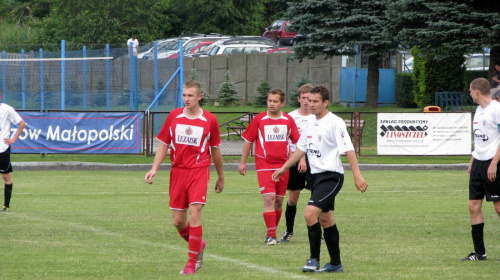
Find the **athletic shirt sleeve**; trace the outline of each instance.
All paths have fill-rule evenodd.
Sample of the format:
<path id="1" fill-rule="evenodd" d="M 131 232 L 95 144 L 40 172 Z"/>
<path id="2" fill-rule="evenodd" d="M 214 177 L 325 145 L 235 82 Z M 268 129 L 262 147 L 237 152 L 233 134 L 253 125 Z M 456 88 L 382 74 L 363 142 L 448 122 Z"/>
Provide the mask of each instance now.
<path id="1" fill-rule="evenodd" d="M 259 113 L 258 115 L 254 117 L 245 130 L 242 135 L 242 138 L 246 141 L 252 143 L 257 139 L 259 126 L 260 119 L 262 118 L 262 113 Z"/>
<path id="2" fill-rule="evenodd" d="M 216 117 L 212 115 L 211 119 L 210 138 L 210 146 L 213 147 L 219 147 L 221 142 L 220 139 L 220 133 L 218 121 Z M 207 110 L 206 115 L 208 115 L 208 111 Z"/>
<path id="3" fill-rule="evenodd" d="M 344 154 L 348 151 L 353 151 L 354 149 L 348 132 L 347 131 L 346 125 L 345 123 L 341 118 L 337 117 L 335 121 L 334 133 L 340 154 Z"/>

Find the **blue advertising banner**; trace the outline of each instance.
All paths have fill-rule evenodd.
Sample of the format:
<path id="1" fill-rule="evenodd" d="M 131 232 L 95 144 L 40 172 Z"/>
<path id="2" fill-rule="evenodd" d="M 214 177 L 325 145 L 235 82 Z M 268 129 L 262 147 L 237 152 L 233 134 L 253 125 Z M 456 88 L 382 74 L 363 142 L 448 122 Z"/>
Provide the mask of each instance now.
<path id="1" fill-rule="evenodd" d="M 109 112 L 90 113 L 84 112 L 80 113 L 58 112 L 38 113 L 40 112 L 18 112 L 26 123 L 26 127 L 16 142 L 12 145 L 11 149 L 12 153 L 99 153 L 106 154 L 129 153 L 141 153 L 142 147 L 142 121 L 144 116 L 142 112 L 109 113 Z M 12 136 L 16 131 L 18 126 L 12 125 Z"/>

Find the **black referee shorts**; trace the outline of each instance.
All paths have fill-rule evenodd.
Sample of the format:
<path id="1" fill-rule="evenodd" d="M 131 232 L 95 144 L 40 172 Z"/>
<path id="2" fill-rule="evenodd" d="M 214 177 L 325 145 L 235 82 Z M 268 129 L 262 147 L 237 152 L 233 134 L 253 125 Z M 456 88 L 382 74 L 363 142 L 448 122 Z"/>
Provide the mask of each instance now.
<path id="1" fill-rule="evenodd" d="M 11 149 L 9 145 L 9 148 L 5 151 L 1 153 L 0 154 L 0 173 L 3 174 L 11 173 L 13 170 L 12 171 L 11 158 Z"/>
<path id="2" fill-rule="evenodd" d="M 313 184 L 311 190 L 311 197 L 307 205 L 312 205 L 320 208 L 323 212 L 327 212 L 334 209 L 335 205 L 335 198 L 338 193 L 342 188 L 344 179 L 344 175 L 336 172 L 324 172 L 316 174 L 312 174 L 312 180 Z"/>
<path id="3" fill-rule="evenodd" d="M 482 200 L 486 196 L 486 201 L 500 201 L 500 166 L 497 165 L 496 181 L 490 182 L 487 177 L 487 171 L 490 164 L 491 160 L 486 161 L 482 161 L 474 159 L 471 166 L 471 169 L 469 185 L 469 200 Z"/>

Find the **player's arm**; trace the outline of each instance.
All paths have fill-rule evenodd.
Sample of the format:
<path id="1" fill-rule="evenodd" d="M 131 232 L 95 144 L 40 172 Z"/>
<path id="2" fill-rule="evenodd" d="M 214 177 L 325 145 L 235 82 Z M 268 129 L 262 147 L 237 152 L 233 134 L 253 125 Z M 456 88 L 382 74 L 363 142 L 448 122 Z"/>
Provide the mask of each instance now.
<path id="1" fill-rule="evenodd" d="M 284 165 L 273 173 L 272 178 L 275 181 L 279 181 L 279 177 L 283 174 L 303 157 L 305 156 L 305 152 L 297 148 L 290 158 L 286 161 Z"/>
<path id="2" fill-rule="evenodd" d="M 18 128 L 15 134 L 12 138 L 8 138 L 4 139 L 4 143 L 10 145 L 16 142 L 22 132 L 26 126 L 26 124 L 24 120 L 21 120 L 18 124 Z"/>
<path id="3" fill-rule="evenodd" d="M 355 152 L 352 150 L 346 152 L 346 153 L 355 181 L 355 185 L 357 189 L 361 192 L 365 192 L 367 189 L 368 185 L 365 180 L 362 176 L 360 172 L 359 166 Z"/>
<path id="4" fill-rule="evenodd" d="M 153 182 L 152 179 L 155 175 L 160 166 L 167 154 L 168 149 L 168 145 L 162 142 L 161 141 L 160 145 L 157 150 L 152 168 L 145 176 L 145 181 L 150 184 L 154 183 Z"/>
<path id="5" fill-rule="evenodd" d="M 468 174 L 470 178 L 471 171 L 472 163 L 474 159 L 472 156 L 468 166 Z"/>
<path id="6" fill-rule="evenodd" d="M 245 141 L 243 145 L 242 152 L 242 154 L 239 167 L 239 173 L 242 175 L 246 175 L 247 166 L 246 162 L 252 146 L 252 143 Z"/>
<path id="7" fill-rule="evenodd" d="M 500 159 L 500 145 L 495 154 L 495 155 L 491 161 L 487 171 L 487 176 L 489 181 L 492 182 L 496 180 L 497 168 L 498 163 Z"/>
<path id="8" fill-rule="evenodd" d="M 220 148 L 216 147 L 212 147 L 211 150 L 214 165 L 218 174 L 218 178 L 216 182 L 215 188 L 215 192 L 218 193 L 222 192 L 222 191 L 224 187 L 224 179 L 223 161 L 222 154 Z"/>
<path id="9" fill-rule="evenodd" d="M 306 156 L 304 155 L 299 161 L 297 169 L 298 169 L 299 173 L 305 173 L 307 171 Z"/>
<path id="10" fill-rule="evenodd" d="M 497 78 L 499 77 L 495 74 L 492 78 L 492 80 L 498 83 L 500 83 L 500 79 Z"/>

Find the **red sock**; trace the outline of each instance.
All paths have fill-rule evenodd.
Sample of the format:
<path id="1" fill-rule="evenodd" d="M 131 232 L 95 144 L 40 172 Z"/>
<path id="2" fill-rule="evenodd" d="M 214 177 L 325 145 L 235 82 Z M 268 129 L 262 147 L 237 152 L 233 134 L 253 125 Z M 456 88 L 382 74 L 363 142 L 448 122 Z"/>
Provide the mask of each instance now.
<path id="1" fill-rule="evenodd" d="M 272 237 L 276 237 L 276 212 L 274 211 L 272 212 L 264 212 L 263 215 L 264 219 L 267 229 L 267 236 Z"/>
<path id="2" fill-rule="evenodd" d="M 187 226 L 187 227 L 180 231 L 178 230 L 179 235 L 183 238 L 188 242 L 189 242 L 190 228 L 189 222 Z"/>
<path id="3" fill-rule="evenodd" d="M 276 228 L 278 227 L 282 214 L 282 209 L 278 210 L 275 210 L 276 216 Z"/>
<path id="4" fill-rule="evenodd" d="M 188 263 L 191 263 L 192 266 L 195 267 L 197 258 L 199 253 L 202 239 L 202 227 L 201 225 L 197 227 L 191 227 L 190 230 L 188 250 L 189 250 L 188 253 L 189 259 Z"/>

